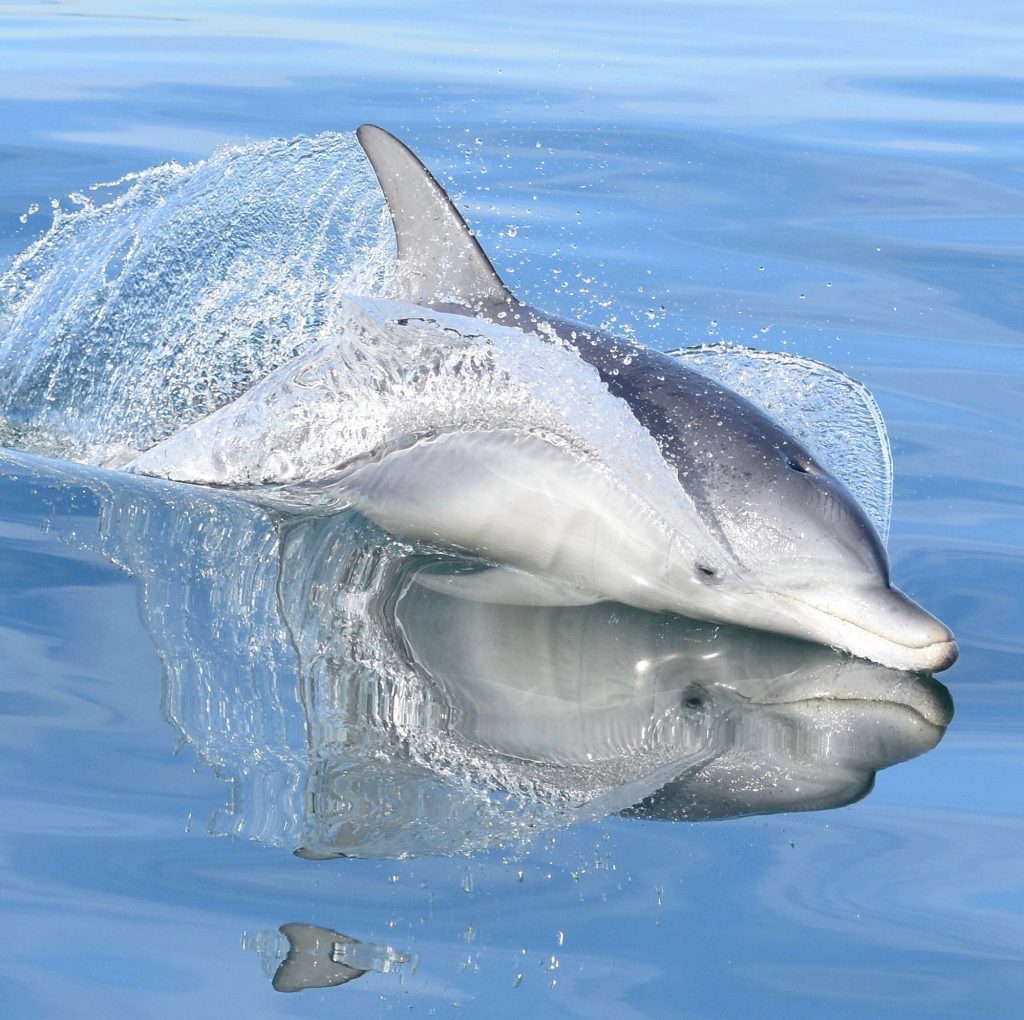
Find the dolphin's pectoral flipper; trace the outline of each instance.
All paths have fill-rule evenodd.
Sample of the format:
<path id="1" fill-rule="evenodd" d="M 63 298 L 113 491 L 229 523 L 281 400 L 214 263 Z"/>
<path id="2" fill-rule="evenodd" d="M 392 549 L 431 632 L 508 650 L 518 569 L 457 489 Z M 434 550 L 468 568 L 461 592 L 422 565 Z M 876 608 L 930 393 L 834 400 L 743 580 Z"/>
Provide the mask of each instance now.
<path id="1" fill-rule="evenodd" d="M 888 437 L 880 409 L 867 387 L 838 370 L 816 361 L 788 353 L 771 352 L 730 344 L 713 344 L 673 351 L 674 356 L 742 396 L 779 423 L 810 451 L 822 467 L 839 479 L 853 494 L 869 516 L 884 543 L 889 533 L 893 489 L 893 466 Z"/>
<path id="2" fill-rule="evenodd" d="M 508 302 L 511 296 L 464 220 L 443 189 L 419 160 L 403 143 L 379 127 L 365 123 L 357 131 L 357 136 L 376 174 L 390 209 L 396 235 L 398 259 L 397 278 L 401 299 L 425 306 L 452 304 L 474 309 Z"/>
<path id="3" fill-rule="evenodd" d="M 432 591 L 469 601 L 491 604 L 530 606 L 582 606 L 604 601 L 602 596 L 584 590 L 567 582 L 544 578 L 511 567 L 493 567 L 470 573 L 445 574 L 422 571 L 415 578 L 416 583 Z"/>

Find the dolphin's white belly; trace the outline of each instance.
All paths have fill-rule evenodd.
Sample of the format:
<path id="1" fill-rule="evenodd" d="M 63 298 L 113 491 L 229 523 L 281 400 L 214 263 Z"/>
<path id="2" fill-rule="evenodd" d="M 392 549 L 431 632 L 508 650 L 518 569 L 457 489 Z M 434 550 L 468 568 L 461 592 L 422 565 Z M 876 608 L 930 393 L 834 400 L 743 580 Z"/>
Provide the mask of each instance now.
<path id="1" fill-rule="evenodd" d="M 344 478 L 344 493 L 360 511 L 383 528 L 412 539 L 435 540 L 461 547 L 507 565 L 561 580 L 603 597 L 661 610 L 672 604 L 672 579 L 683 572 L 674 561 L 674 541 L 669 526 L 598 464 L 583 459 L 540 437 L 513 431 L 453 431 L 434 436 L 360 466 Z"/>

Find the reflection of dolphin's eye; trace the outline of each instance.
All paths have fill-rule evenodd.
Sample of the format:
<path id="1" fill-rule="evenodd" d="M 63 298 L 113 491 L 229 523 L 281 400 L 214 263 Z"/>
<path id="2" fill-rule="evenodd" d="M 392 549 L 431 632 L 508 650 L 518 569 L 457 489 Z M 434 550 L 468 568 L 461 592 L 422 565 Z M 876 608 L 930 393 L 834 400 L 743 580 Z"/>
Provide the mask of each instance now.
<path id="1" fill-rule="evenodd" d="M 711 568 L 705 565 L 699 563 L 695 565 L 699 574 L 707 578 L 713 578 L 716 576 L 716 572 Z"/>
<path id="2" fill-rule="evenodd" d="M 682 703 L 685 708 L 695 711 L 702 709 L 705 704 L 705 695 L 703 690 L 699 687 L 695 686 L 690 686 L 682 693 Z"/>

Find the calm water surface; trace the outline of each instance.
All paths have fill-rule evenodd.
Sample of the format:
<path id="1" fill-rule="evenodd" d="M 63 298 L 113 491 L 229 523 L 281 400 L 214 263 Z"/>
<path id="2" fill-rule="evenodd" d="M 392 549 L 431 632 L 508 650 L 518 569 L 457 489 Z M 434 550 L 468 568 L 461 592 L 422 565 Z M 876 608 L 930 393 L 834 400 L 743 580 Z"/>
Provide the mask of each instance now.
<path id="1" fill-rule="evenodd" d="M 303 640 L 324 621 L 298 612 L 278 621 L 262 593 L 291 591 L 270 568 L 282 548 L 314 551 L 360 531 L 277 535 L 267 517 L 227 502 L 14 452 L 0 460 L 0 612 L 2 1012 L 6 1017 L 431 1015 L 636 1017 L 829 1016 L 1018 1016 L 1024 982 L 1024 679 L 1024 524 L 1024 233 L 1024 21 L 1017 5 L 989 0 L 965 9 L 908 1 L 880 4 L 781 3 L 598 5 L 519 3 L 458 14 L 424 5 L 297 5 L 286 17 L 267 4 L 47 3 L 0 4 L 0 253 L 7 262 L 47 228 L 49 199 L 165 161 L 204 159 L 219 143 L 345 130 L 371 120 L 402 134 L 452 187 L 513 289 L 548 310 L 628 325 L 665 350 L 711 337 L 795 352 L 833 363 L 871 386 L 887 418 L 897 473 L 890 552 L 896 581 L 955 630 L 962 660 L 945 675 L 957 716 L 935 750 L 879 774 L 876 791 L 851 806 L 815 812 L 678 823 L 618 815 L 569 825 L 553 808 L 537 817 L 535 840 L 450 856 L 444 836 L 495 832 L 490 815 L 424 829 L 417 859 L 391 860 L 401 841 L 380 817 L 367 833 L 292 828 L 306 741 L 393 739 L 386 731 L 307 734 L 294 682 L 327 667 L 303 660 Z M 282 995 L 270 982 L 286 949 L 286 923 L 341 932 L 337 960 L 366 973 L 342 986 Z M 413 770 L 366 774 L 356 786 L 369 804 L 444 793 Z M 300 859 L 296 846 L 370 846 L 384 859 Z M 353 669 L 352 644 L 329 668 Z M 244 599 L 245 614 L 225 613 L 227 598 Z M 312 582 L 301 570 L 287 582 L 304 592 Z"/>

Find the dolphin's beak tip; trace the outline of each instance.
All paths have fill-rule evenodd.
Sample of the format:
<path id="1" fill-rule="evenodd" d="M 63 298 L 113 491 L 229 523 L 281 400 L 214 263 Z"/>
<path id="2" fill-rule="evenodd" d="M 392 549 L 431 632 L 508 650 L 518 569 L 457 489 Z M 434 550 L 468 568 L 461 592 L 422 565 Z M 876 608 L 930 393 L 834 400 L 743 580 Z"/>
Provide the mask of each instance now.
<path id="1" fill-rule="evenodd" d="M 921 674 L 932 675 L 945 671 L 955 663 L 959 656 L 959 650 L 955 640 L 950 633 L 948 637 L 911 650 L 908 658 L 900 668 Z"/>
<path id="2" fill-rule="evenodd" d="M 929 666 L 928 671 L 934 673 L 941 672 L 952 666 L 959 657 L 959 650 L 956 642 L 951 635 L 948 640 L 934 645 L 934 665 Z"/>
<path id="3" fill-rule="evenodd" d="M 896 630 L 892 636 L 898 642 L 905 642 L 908 647 L 914 649 L 913 657 L 917 662 L 913 669 L 918 672 L 937 673 L 946 670 L 958 660 L 959 652 L 953 633 L 949 628 L 898 589 L 890 588 L 891 598 L 889 603 L 893 621 L 902 625 L 902 635 Z"/>

